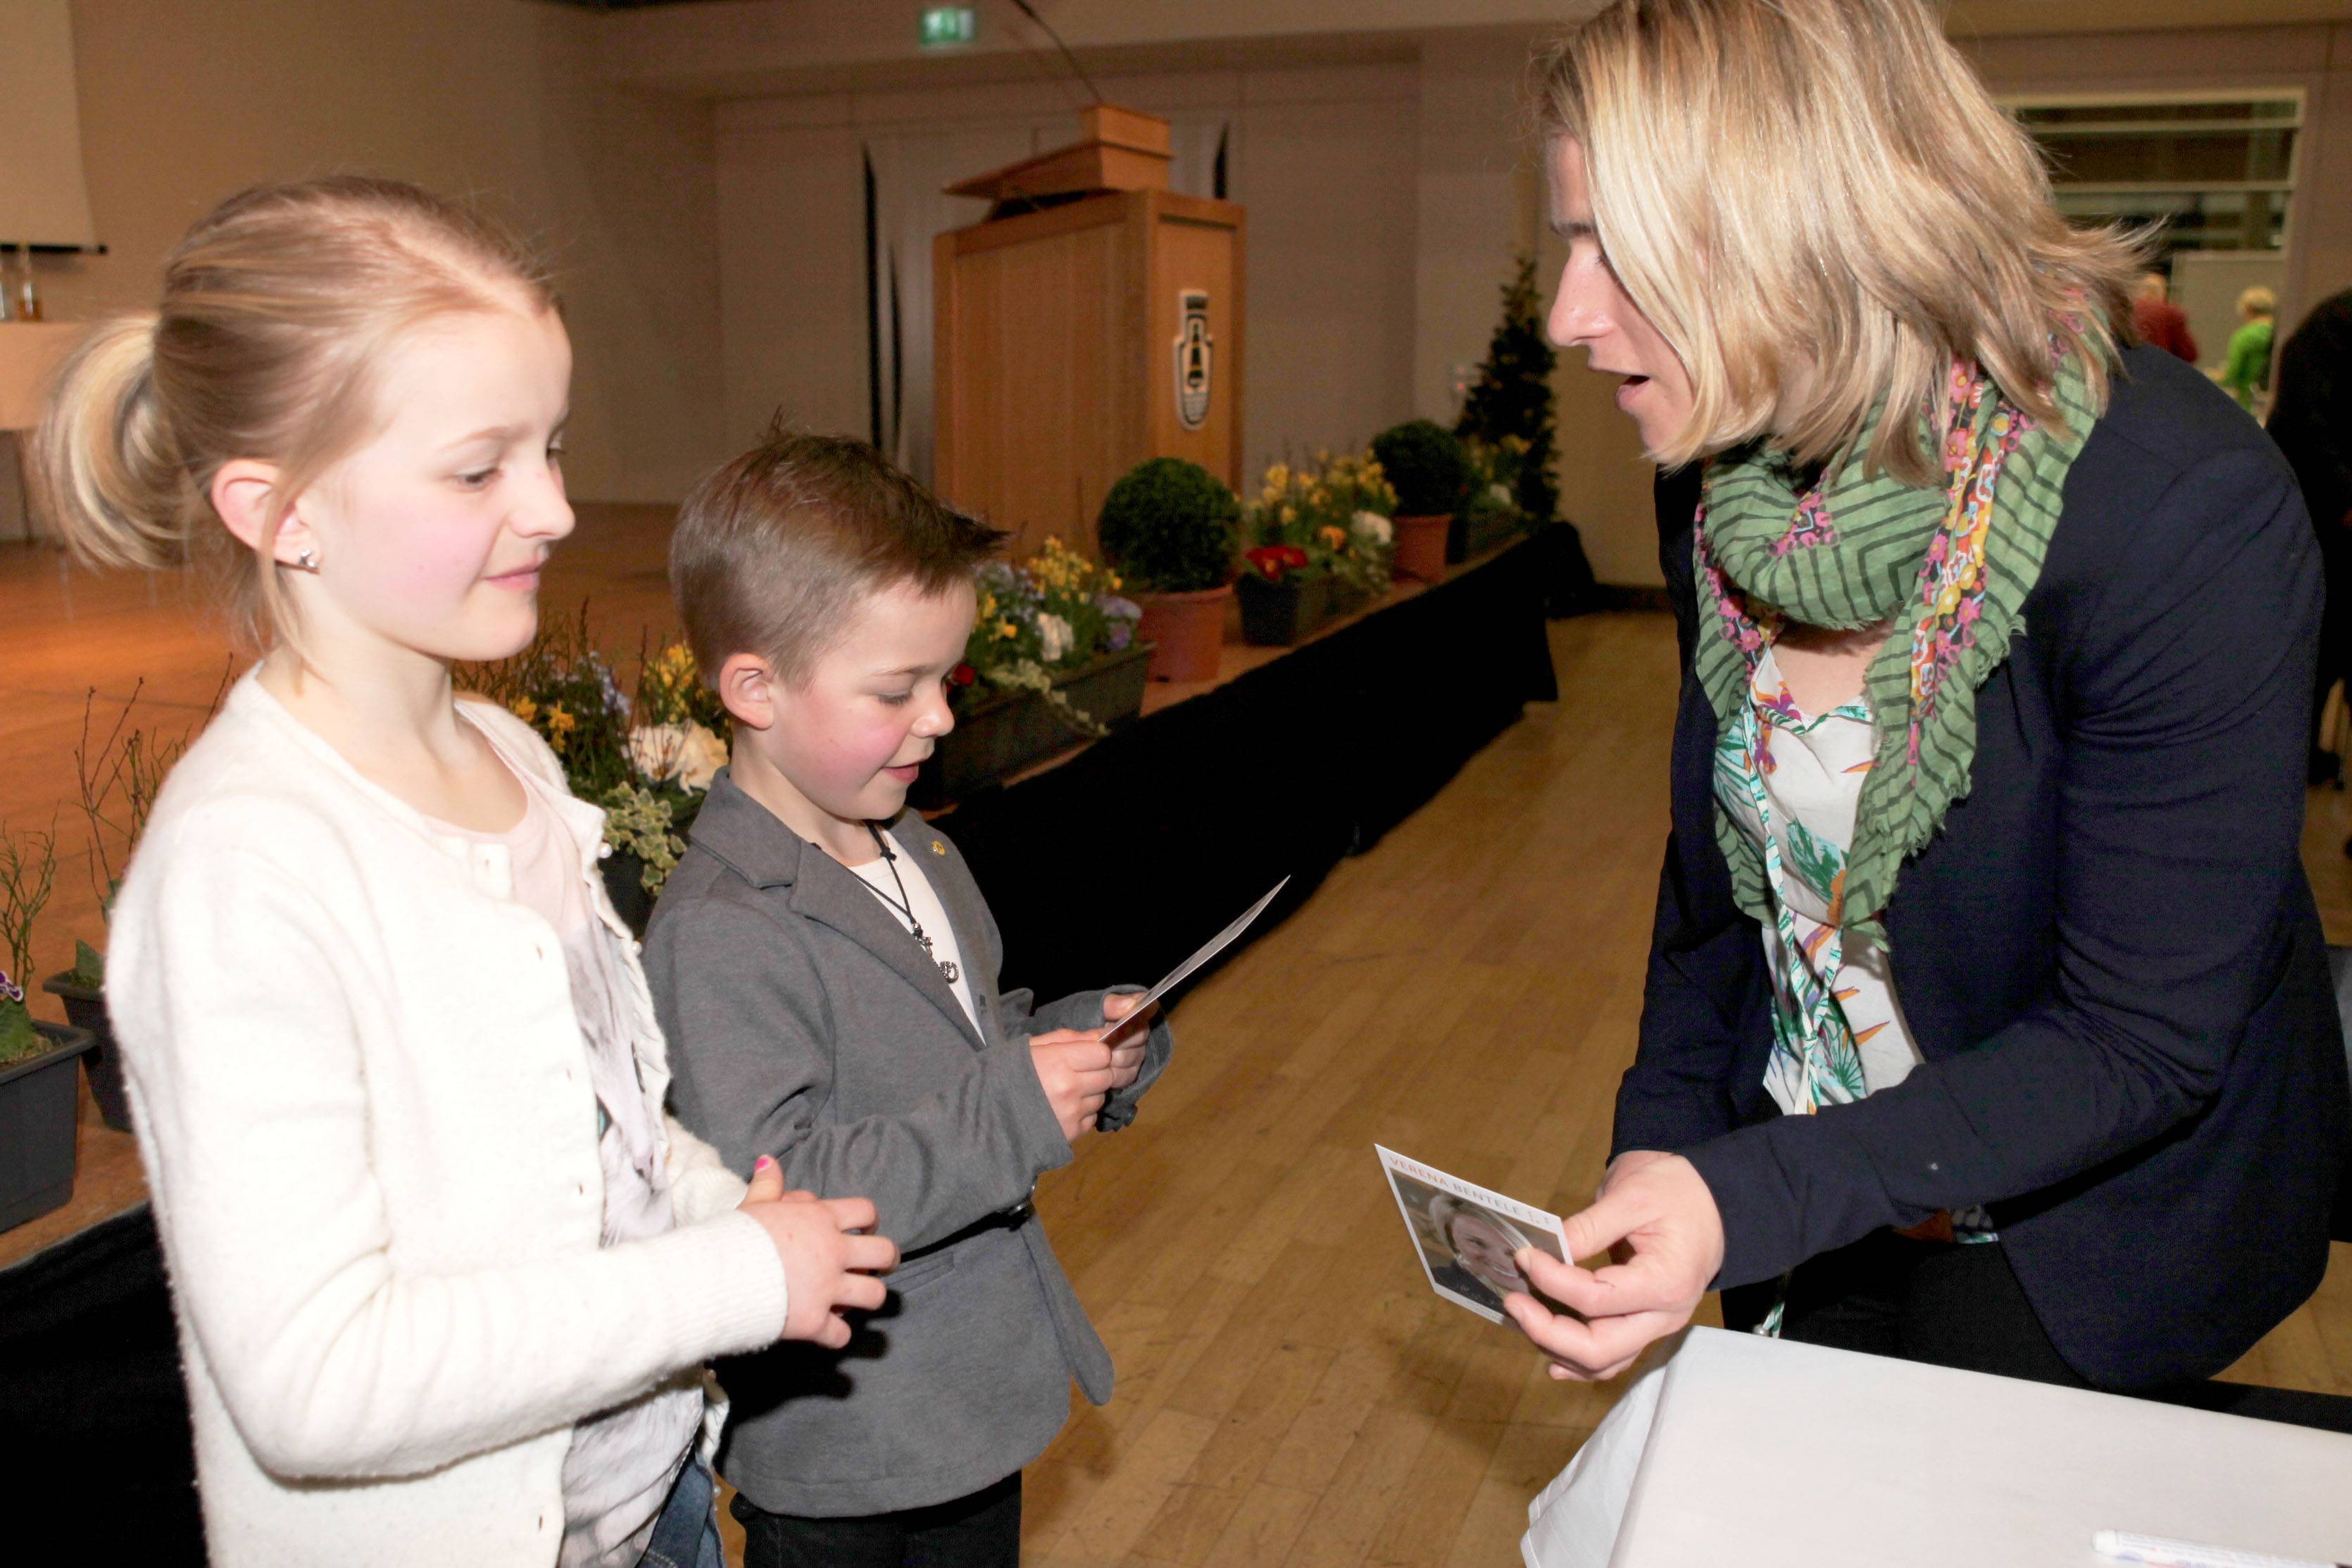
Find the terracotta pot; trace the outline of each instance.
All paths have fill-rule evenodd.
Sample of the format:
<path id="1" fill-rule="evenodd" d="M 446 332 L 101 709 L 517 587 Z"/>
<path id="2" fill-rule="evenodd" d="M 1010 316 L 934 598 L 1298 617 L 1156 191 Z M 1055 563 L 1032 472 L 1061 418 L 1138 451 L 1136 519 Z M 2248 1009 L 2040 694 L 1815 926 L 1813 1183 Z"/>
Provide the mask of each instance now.
<path id="1" fill-rule="evenodd" d="M 1393 533 L 1392 577 L 1399 579 L 1414 579 L 1433 584 L 1444 579 L 1448 537 L 1454 519 L 1449 514 L 1400 515 L 1392 518 Z"/>
<path id="2" fill-rule="evenodd" d="M 1135 635 L 1155 644 L 1150 665 L 1150 677 L 1156 680 L 1197 681 L 1214 679 L 1218 673 L 1227 610 L 1234 591 L 1230 584 L 1208 590 L 1138 595 L 1143 612 Z"/>

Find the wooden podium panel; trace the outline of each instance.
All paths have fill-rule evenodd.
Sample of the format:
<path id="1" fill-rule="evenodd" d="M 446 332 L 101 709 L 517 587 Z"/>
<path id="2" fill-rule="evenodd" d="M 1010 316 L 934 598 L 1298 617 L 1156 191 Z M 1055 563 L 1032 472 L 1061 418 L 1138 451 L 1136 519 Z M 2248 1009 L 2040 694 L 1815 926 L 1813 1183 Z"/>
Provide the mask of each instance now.
<path id="1" fill-rule="evenodd" d="M 1095 517 L 1108 487 L 1143 458 L 1165 455 L 1194 461 L 1238 486 L 1241 455 L 1244 215 L 1238 205 L 1158 190 L 1117 191 L 940 235 L 935 242 L 936 489 L 949 501 L 1010 531 L 1016 558 L 1052 534 L 1093 554 Z M 1179 382 L 1192 371 L 1192 408 Z"/>

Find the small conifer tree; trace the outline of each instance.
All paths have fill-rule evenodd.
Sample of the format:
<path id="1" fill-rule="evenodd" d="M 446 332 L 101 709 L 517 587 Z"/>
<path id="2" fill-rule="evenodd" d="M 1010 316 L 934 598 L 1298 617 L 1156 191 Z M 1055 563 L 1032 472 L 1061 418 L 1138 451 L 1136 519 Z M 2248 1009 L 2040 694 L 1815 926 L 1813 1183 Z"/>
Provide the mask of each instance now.
<path id="1" fill-rule="evenodd" d="M 1540 525 L 1558 517 L 1559 491 L 1553 470 L 1556 436 L 1556 406 L 1551 382 L 1557 354 L 1545 337 L 1535 274 L 1536 257 L 1531 252 L 1519 255 L 1514 275 L 1503 288 L 1503 314 L 1456 426 L 1457 434 L 1497 446 L 1506 436 L 1517 435 L 1528 447 L 1517 478 L 1517 498 L 1520 508 Z"/>

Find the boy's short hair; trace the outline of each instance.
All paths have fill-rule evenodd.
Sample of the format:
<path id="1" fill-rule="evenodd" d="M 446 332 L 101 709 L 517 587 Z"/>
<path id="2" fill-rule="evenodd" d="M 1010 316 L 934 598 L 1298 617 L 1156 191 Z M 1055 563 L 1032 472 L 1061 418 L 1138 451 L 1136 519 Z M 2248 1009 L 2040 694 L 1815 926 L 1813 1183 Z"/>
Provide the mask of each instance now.
<path id="1" fill-rule="evenodd" d="M 862 599 L 887 587 L 909 583 L 925 594 L 942 592 L 969 576 L 1003 541 L 1004 534 L 947 506 L 864 441 L 772 429 L 762 444 L 704 477 L 683 504 L 669 551 L 669 579 L 688 641 L 706 679 L 714 683 L 726 658 L 747 652 L 763 657 L 787 682 L 801 684 L 840 634 Z"/>

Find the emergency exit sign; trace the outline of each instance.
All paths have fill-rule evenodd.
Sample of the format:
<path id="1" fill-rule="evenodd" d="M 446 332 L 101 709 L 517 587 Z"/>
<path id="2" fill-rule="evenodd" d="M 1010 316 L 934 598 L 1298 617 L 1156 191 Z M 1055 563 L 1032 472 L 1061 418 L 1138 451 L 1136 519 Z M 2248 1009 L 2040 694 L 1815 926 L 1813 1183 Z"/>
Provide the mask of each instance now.
<path id="1" fill-rule="evenodd" d="M 945 47 L 972 43 L 976 34 L 975 10 L 970 5 L 926 6 L 919 14 L 919 43 L 925 47 Z"/>

